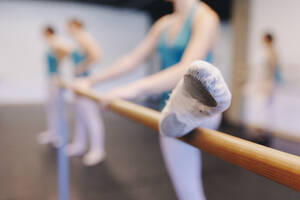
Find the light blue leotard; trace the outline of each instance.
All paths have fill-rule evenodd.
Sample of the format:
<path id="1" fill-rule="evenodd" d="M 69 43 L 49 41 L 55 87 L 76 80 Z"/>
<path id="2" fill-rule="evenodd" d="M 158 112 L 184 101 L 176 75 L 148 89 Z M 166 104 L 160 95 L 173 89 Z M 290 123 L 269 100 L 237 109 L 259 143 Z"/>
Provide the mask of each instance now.
<path id="1" fill-rule="evenodd" d="M 74 51 L 71 55 L 73 62 L 75 66 L 76 67 L 86 59 L 86 55 L 85 54 L 81 52 L 76 50 L 77 51 Z M 86 70 L 86 71 L 79 75 L 76 75 L 76 77 L 85 77 L 90 75 L 88 74 L 90 74 L 88 70 Z"/>
<path id="2" fill-rule="evenodd" d="M 178 63 L 179 63 L 186 48 L 187 47 L 191 37 L 192 31 L 192 25 L 194 14 L 197 8 L 198 4 L 196 4 L 191 10 L 182 29 L 178 34 L 177 36 L 171 44 L 168 43 L 168 30 L 170 29 L 167 29 L 162 33 L 158 46 L 157 50 L 160 57 L 161 63 L 161 70 L 163 70 L 169 67 Z M 169 98 L 169 93 L 171 92 L 166 92 L 162 94 L 162 100 L 161 107 L 162 109 L 165 105 L 166 100 Z M 207 55 L 205 60 L 208 62 L 212 62 L 212 52 L 209 52 Z"/>
<path id="3" fill-rule="evenodd" d="M 47 54 L 47 59 L 48 69 L 48 73 L 50 76 L 57 75 L 58 73 L 58 61 L 55 54 L 53 52 L 49 51 Z"/>
<path id="4" fill-rule="evenodd" d="M 275 69 L 274 75 L 275 83 L 278 84 L 282 83 L 283 79 L 282 78 L 280 67 L 279 69 L 278 65 Z"/>

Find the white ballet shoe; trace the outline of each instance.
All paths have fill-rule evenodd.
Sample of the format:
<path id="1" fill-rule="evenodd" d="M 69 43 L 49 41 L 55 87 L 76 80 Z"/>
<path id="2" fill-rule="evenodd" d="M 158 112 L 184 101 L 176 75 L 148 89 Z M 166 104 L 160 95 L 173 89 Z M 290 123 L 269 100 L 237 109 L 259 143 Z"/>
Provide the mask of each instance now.
<path id="1" fill-rule="evenodd" d="M 83 161 L 84 165 L 88 166 L 92 166 L 97 164 L 101 162 L 105 159 L 106 155 L 107 154 L 103 151 L 91 150 L 83 157 Z"/>
<path id="2" fill-rule="evenodd" d="M 66 155 L 70 157 L 73 156 L 80 156 L 84 154 L 86 150 L 85 145 L 76 143 L 72 143 L 72 144 L 67 145 L 65 149 L 65 151 Z"/>
<path id="3" fill-rule="evenodd" d="M 173 137 L 179 137 L 186 134 L 203 123 L 210 118 L 225 111 L 230 106 L 231 100 L 231 94 L 219 70 L 211 64 L 204 61 L 196 61 L 191 64 L 183 78 L 180 81 L 172 92 L 162 113 L 159 126 L 161 135 Z"/>
<path id="4" fill-rule="evenodd" d="M 61 137 L 57 136 L 53 136 L 52 138 L 52 142 L 51 142 L 53 146 L 53 147 L 58 148 L 62 147 L 63 143 Z"/>
<path id="5" fill-rule="evenodd" d="M 39 144 L 48 144 L 52 143 L 52 134 L 49 133 L 49 131 L 46 131 L 41 133 L 37 136 L 37 140 Z"/>
<path id="6" fill-rule="evenodd" d="M 40 133 L 37 138 L 38 143 L 41 144 L 51 144 L 56 148 L 60 148 L 62 145 L 61 138 L 56 134 L 52 134 L 48 132 L 50 131 L 47 131 Z"/>

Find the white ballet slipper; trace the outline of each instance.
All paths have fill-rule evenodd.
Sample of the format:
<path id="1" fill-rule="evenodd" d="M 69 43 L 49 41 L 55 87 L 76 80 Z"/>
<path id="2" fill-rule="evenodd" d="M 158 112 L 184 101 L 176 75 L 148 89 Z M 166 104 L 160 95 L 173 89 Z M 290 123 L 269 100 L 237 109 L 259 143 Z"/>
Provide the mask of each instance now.
<path id="1" fill-rule="evenodd" d="M 57 149 L 62 147 L 63 145 L 62 138 L 59 136 L 54 136 L 52 140 L 52 143 L 53 147 L 57 148 Z"/>
<path id="2" fill-rule="evenodd" d="M 164 109 L 163 109 L 159 125 L 160 130 L 160 134 L 164 136 L 177 137 L 183 136 L 202 124 L 207 120 L 212 117 L 225 111 L 230 106 L 231 100 L 231 94 L 219 70 L 208 62 L 202 61 L 196 61 L 191 64 L 183 78 L 180 81 L 172 92 L 168 101 Z"/>
<path id="3" fill-rule="evenodd" d="M 52 142 L 52 134 L 49 133 L 49 131 L 46 131 L 41 133 L 37 136 L 37 140 L 39 144 L 48 144 Z"/>
<path id="4" fill-rule="evenodd" d="M 90 150 L 88 153 L 87 152 L 83 158 L 83 161 L 84 165 L 88 166 L 92 166 L 97 164 L 103 161 L 106 157 L 106 153 L 103 151 L 94 150 Z"/>
<path id="5" fill-rule="evenodd" d="M 37 138 L 38 143 L 41 144 L 52 144 L 55 148 L 59 148 L 61 146 L 61 142 L 60 138 L 57 134 L 53 134 L 48 131 L 47 131 L 40 133 Z"/>
<path id="6" fill-rule="evenodd" d="M 80 156 L 84 154 L 86 150 L 86 149 L 85 145 L 76 143 L 70 143 L 72 144 L 68 144 L 65 149 L 65 151 L 66 155 L 70 157 L 73 156 Z"/>

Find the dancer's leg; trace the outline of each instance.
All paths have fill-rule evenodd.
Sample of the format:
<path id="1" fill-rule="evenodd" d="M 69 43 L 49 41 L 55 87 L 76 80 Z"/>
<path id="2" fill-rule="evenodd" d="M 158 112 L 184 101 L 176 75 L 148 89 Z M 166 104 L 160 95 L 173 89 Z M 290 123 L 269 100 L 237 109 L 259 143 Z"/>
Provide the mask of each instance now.
<path id="1" fill-rule="evenodd" d="M 176 193 L 179 200 L 204 200 L 205 197 L 202 180 L 202 174 L 201 172 L 202 168 L 201 151 L 174 138 L 166 137 L 161 135 L 160 140 L 161 148 L 166 166 L 174 187 Z M 203 127 L 211 129 L 215 129 L 219 126 L 221 119 L 221 115 L 218 115 L 208 120 L 204 123 Z"/>
<path id="2" fill-rule="evenodd" d="M 201 172 L 201 155 L 199 150 L 189 145 L 169 137 L 177 137 L 182 136 L 198 126 L 211 129 L 217 129 L 221 120 L 221 113 L 229 107 L 231 99 L 231 94 L 220 72 L 215 67 L 208 63 L 203 61 L 193 62 L 189 68 L 183 79 L 181 80 L 173 91 L 170 98 L 162 112 L 160 122 L 161 146 L 166 165 L 177 195 L 180 200 L 200 200 L 205 199 L 202 183 Z"/>
<path id="3" fill-rule="evenodd" d="M 175 139 L 163 136 L 161 136 L 160 139 L 161 148 L 166 166 L 168 170 L 169 175 L 171 179 L 176 193 L 179 200 L 204 200 L 205 197 L 202 184 L 201 169 L 201 152 L 197 149 L 189 145 Z"/>
<path id="4" fill-rule="evenodd" d="M 87 128 L 85 122 L 85 118 L 84 111 L 85 113 L 84 102 L 84 97 L 79 96 L 75 95 L 74 99 L 75 117 L 75 134 L 73 140 L 73 142 L 67 146 L 66 151 L 67 155 L 72 156 L 76 156 L 81 155 L 85 152 L 86 148 L 86 138 Z"/>
<path id="5" fill-rule="evenodd" d="M 89 133 L 90 145 L 90 149 L 88 153 L 84 156 L 83 160 L 86 165 L 94 165 L 98 163 L 104 159 L 105 158 L 104 141 L 104 123 L 99 111 L 99 108 L 95 102 L 89 99 L 85 98 L 82 102 L 84 109 L 83 114 L 84 112 L 85 122 Z"/>
<path id="6" fill-rule="evenodd" d="M 55 147 L 59 146 L 58 124 L 57 117 L 58 119 L 58 110 L 59 92 L 59 88 L 54 84 L 53 80 L 49 80 L 48 89 L 48 94 L 46 107 L 47 123 L 47 130 L 39 135 L 38 138 L 39 143 L 44 144 L 53 143 Z"/>

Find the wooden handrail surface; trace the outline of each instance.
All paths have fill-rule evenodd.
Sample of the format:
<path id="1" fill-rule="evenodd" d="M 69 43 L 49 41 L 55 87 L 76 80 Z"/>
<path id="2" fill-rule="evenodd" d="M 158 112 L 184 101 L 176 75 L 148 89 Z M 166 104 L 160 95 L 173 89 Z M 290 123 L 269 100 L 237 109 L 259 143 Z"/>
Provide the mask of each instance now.
<path id="1" fill-rule="evenodd" d="M 281 184 L 296 190 L 300 192 L 300 157 L 257 144 L 228 134 L 203 128 L 197 128 L 190 133 L 178 139 L 193 146 L 216 156 L 223 160 L 224 160 Z M 108 106 L 110 110 L 121 115 L 136 121 L 154 129 L 158 131 L 158 126 L 160 115 L 160 113 L 154 110 L 123 100 L 116 100 Z M 101 96 L 96 93 L 93 89 L 81 88 L 74 88 L 62 81 L 57 84 L 63 88 L 74 90 L 77 94 L 82 95 L 99 102 L 101 101 Z"/>

